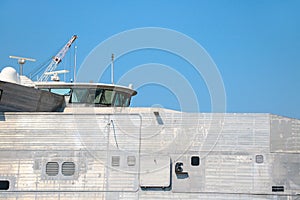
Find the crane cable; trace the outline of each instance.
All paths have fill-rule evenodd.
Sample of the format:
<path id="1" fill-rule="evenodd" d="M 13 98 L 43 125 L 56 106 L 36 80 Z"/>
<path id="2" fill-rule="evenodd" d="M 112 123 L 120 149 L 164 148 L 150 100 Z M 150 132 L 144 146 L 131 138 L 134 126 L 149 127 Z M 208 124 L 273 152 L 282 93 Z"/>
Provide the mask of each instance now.
<path id="1" fill-rule="evenodd" d="M 40 74 L 43 73 L 50 63 L 55 55 L 60 51 L 60 49 L 61 49 L 66 45 L 62 45 L 61 48 L 59 48 L 58 49 L 55 54 L 51 54 L 54 55 L 49 58 L 44 62 L 37 66 L 32 70 L 28 73 L 30 78 L 31 78 L 31 79 Z"/>

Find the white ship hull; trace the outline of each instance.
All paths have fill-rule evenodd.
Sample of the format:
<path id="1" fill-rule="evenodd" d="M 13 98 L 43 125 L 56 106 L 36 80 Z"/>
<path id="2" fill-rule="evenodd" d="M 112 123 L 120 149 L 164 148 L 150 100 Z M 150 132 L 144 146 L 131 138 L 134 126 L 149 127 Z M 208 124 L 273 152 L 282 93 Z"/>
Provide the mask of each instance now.
<path id="1" fill-rule="evenodd" d="M 23 112 L 0 113 L 0 179 L 2 186 L 0 193 L 0 199 L 116 199 L 255 199 L 300 199 L 300 120 L 292 119 L 269 114 L 227 114 L 183 113 L 164 109 L 148 108 L 77 108 L 67 107 L 64 112 L 37 113 Z M 176 168 L 182 162 L 182 171 Z M 9 186 L 5 188 L 7 182 Z"/>

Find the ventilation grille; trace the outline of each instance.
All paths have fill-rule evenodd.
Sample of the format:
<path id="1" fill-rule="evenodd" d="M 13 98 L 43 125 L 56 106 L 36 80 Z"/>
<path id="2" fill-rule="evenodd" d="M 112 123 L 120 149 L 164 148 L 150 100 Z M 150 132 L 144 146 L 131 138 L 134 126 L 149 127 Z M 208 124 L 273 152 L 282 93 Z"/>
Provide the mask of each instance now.
<path id="1" fill-rule="evenodd" d="M 255 159 L 256 161 L 256 163 L 260 164 L 264 162 L 264 158 L 263 155 L 256 155 Z"/>
<path id="2" fill-rule="evenodd" d="M 127 162 L 128 166 L 135 166 L 136 162 L 136 160 L 135 156 L 128 156 L 127 158 Z"/>
<path id="3" fill-rule="evenodd" d="M 75 173 L 75 164 L 72 162 L 64 162 L 62 165 L 62 174 L 65 176 L 73 176 Z"/>
<path id="4" fill-rule="evenodd" d="M 112 156 L 112 164 L 111 162 L 112 166 L 120 166 L 120 156 Z"/>
<path id="5" fill-rule="evenodd" d="M 48 162 L 46 165 L 46 174 L 49 176 L 57 176 L 59 172 L 59 164 L 56 162 Z"/>

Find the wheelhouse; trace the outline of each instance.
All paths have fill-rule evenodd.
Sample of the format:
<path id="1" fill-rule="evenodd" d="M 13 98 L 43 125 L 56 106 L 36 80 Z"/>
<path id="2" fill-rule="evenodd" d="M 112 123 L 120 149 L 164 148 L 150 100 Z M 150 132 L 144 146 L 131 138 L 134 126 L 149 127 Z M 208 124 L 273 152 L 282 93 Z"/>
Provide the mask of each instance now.
<path id="1" fill-rule="evenodd" d="M 130 105 L 131 97 L 137 94 L 137 92 L 131 88 L 122 86 L 107 84 L 95 84 L 91 83 L 87 84 L 83 83 L 68 83 L 56 82 L 58 83 L 52 82 L 44 82 L 40 83 L 35 83 L 36 87 L 41 90 L 45 90 L 57 94 L 65 96 L 65 101 L 67 105 L 82 105 L 100 107 L 127 107 Z"/>

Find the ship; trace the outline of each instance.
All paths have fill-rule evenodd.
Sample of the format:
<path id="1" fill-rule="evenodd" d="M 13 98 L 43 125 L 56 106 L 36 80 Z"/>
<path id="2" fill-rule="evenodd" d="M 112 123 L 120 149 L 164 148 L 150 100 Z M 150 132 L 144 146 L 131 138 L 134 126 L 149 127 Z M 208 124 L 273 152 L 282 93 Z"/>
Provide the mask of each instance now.
<path id="1" fill-rule="evenodd" d="M 80 199 L 124 200 L 135 199 L 208 199 L 295 200 L 300 198 L 300 120 L 268 113 L 191 113 L 155 107 L 130 107 L 131 99 L 138 94 L 131 86 L 122 86 L 114 84 L 53 81 L 40 81 L 27 85 L 17 80 L 19 75 L 11 69 L 7 70 L 15 77 L 0 81 L 0 199 L 57 199 L 61 200 Z M 38 99 L 52 99 L 47 102 Z M 38 107 L 36 102 L 40 102 Z"/>

